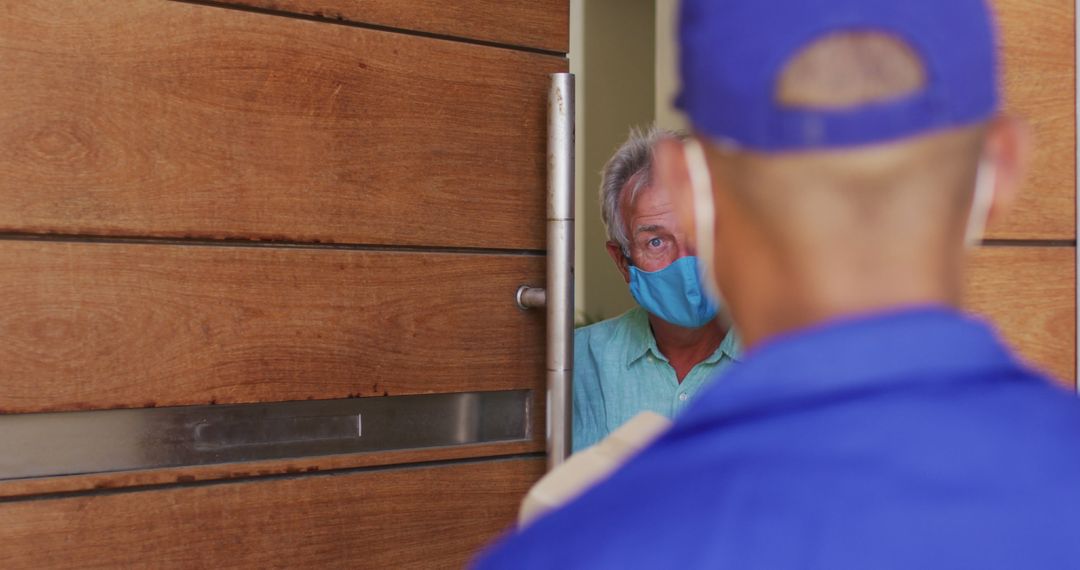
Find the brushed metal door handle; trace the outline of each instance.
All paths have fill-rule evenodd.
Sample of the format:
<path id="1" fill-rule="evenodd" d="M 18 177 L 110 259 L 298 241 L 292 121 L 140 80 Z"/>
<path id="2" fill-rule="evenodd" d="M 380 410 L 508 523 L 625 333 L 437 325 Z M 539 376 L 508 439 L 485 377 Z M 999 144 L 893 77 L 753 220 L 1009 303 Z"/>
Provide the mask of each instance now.
<path id="1" fill-rule="evenodd" d="M 547 318 L 547 448 L 549 469 L 555 468 L 566 460 L 572 448 L 572 372 L 573 366 L 574 298 L 575 106 L 575 79 L 572 73 L 552 73 L 549 93 L 547 163 L 547 280 L 544 296 Z M 519 290 L 519 298 L 524 299 L 526 291 Z"/>

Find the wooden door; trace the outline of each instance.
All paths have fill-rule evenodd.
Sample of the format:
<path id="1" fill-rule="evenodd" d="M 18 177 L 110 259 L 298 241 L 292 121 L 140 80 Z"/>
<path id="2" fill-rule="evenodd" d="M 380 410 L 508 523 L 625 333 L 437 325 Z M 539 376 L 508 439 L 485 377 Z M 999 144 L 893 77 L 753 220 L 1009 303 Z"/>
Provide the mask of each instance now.
<path id="1" fill-rule="evenodd" d="M 257 406 L 278 402 L 407 397 L 428 394 L 520 393 L 527 430 L 519 437 L 489 442 L 28 477 L 0 479 L 0 568 L 72 567 L 456 567 L 512 521 L 521 495 L 543 471 L 544 316 L 517 309 L 513 296 L 518 285 L 544 282 L 546 101 L 549 74 L 567 70 L 568 0 L 237 0 L 211 3 L 152 0 L 0 0 L 0 419 L 205 406 Z"/>
<path id="2" fill-rule="evenodd" d="M 1031 364 L 1046 370 L 1072 387 L 1076 382 L 1076 128 L 1075 16 L 1073 0 L 995 0 L 1002 42 L 1006 107 L 1030 122 L 1035 139 L 1035 158 L 1028 180 L 1011 215 L 1004 223 L 990 228 L 985 245 L 976 253 L 969 285 L 969 300 L 973 309 L 993 318 L 1003 334 Z"/>

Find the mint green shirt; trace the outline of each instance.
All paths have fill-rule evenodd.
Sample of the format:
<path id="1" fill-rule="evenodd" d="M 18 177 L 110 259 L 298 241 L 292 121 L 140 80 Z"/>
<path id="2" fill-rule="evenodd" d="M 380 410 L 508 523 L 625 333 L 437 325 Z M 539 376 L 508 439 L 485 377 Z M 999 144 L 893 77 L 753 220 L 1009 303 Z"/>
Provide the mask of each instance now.
<path id="1" fill-rule="evenodd" d="M 575 334 L 573 389 L 573 450 L 578 451 L 593 445 L 640 412 L 649 410 L 671 418 L 678 414 L 718 372 L 736 360 L 739 350 L 737 337 L 732 328 L 714 353 L 693 368 L 680 384 L 674 369 L 658 348 L 650 327 L 647 313 L 639 306 L 620 316 L 578 329 Z"/>

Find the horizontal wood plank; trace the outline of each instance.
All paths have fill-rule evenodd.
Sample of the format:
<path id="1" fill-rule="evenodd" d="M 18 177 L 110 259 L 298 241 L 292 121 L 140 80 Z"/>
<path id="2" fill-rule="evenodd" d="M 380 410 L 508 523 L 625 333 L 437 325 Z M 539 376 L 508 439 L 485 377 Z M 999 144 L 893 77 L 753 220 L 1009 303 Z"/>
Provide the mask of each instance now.
<path id="1" fill-rule="evenodd" d="M 247 462 L 77 475 L 15 479 L 0 482 L 0 499 L 85 492 L 102 490 L 243 479 L 280 475 L 324 473 L 349 469 L 389 466 L 398 466 L 426 462 L 485 458 L 543 452 L 545 448 L 544 437 L 544 395 L 537 391 L 533 409 L 531 440 L 523 441 L 365 453 L 307 457 L 284 460 L 251 461 Z"/>
<path id="2" fill-rule="evenodd" d="M 369 24 L 566 53 L 569 49 L 569 0 L 457 0 L 450 2 L 443 0 L 412 0 L 405 2 L 398 0 L 225 0 L 224 3 L 290 12 L 349 22 Z"/>
<path id="3" fill-rule="evenodd" d="M 1003 47 L 1004 84 L 1007 109 L 1030 122 L 1034 137 L 1034 160 L 1025 186 L 1011 215 L 989 229 L 989 237 L 1009 239 L 1071 239 L 1075 237 L 1076 154 L 1075 51 L 1074 2 L 1070 0 L 996 0 Z"/>
<path id="4" fill-rule="evenodd" d="M 543 249 L 546 165 L 546 101 L 550 73 L 566 70 L 565 58 L 207 6 L 154 0 L 61 2 L 30 0 L 6 3 L 0 13 L 0 204 L 0 232 L 244 239 L 525 249 Z"/>
<path id="5" fill-rule="evenodd" d="M 968 303 L 970 308 L 992 319 L 1005 339 L 1016 348 L 1025 359 L 1069 386 L 1076 385 L 1076 326 L 1075 247 L 982 247 L 974 254 L 969 274 Z"/>
<path id="6" fill-rule="evenodd" d="M 53 499 L 0 503 L 0 566 L 7 569 L 46 568 L 460 568 L 485 544 L 513 522 L 522 495 L 544 473 L 543 459 L 518 459 L 422 468 L 379 471 Z"/>
<path id="7" fill-rule="evenodd" d="M 543 257 L 290 248 L 0 241 L 0 328 L 4 339 L 0 349 L 0 413 L 338 398 L 445 392 L 537 388 L 543 386 L 544 323 L 541 311 L 520 311 L 513 298 L 518 285 L 543 283 Z"/>

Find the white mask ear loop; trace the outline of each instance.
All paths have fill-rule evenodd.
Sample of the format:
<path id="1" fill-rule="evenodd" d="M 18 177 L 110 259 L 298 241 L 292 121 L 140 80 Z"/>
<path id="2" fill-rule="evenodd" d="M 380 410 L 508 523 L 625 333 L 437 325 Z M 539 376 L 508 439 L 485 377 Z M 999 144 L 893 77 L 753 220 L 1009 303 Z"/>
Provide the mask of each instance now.
<path id="1" fill-rule="evenodd" d="M 965 243 L 967 247 L 977 246 L 982 240 L 992 204 L 996 182 L 996 166 L 989 160 L 981 159 L 977 169 L 973 199 L 965 233 Z"/>
<path id="2" fill-rule="evenodd" d="M 704 151 L 699 141 L 691 137 L 684 142 L 684 150 L 693 196 L 694 215 L 696 228 L 696 245 L 701 276 L 706 291 L 719 306 L 723 307 L 723 299 L 715 280 L 714 266 L 715 214 L 711 178 Z"/>

